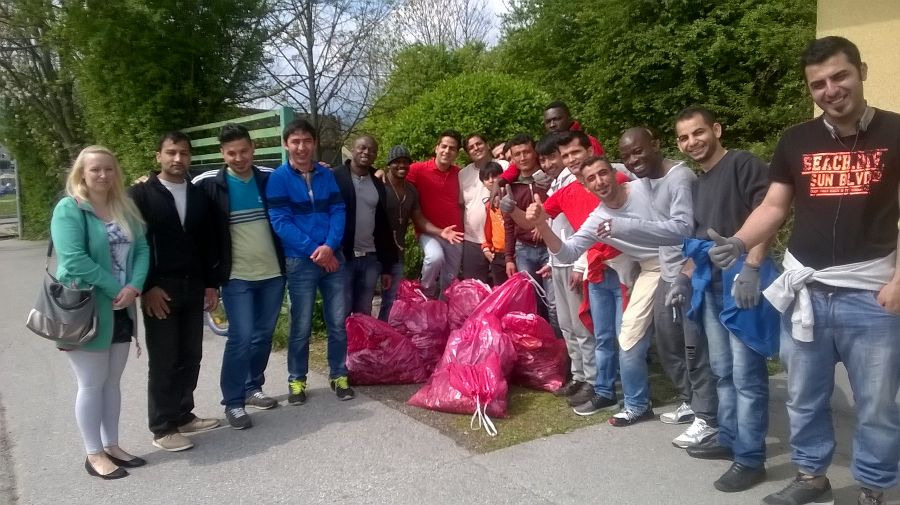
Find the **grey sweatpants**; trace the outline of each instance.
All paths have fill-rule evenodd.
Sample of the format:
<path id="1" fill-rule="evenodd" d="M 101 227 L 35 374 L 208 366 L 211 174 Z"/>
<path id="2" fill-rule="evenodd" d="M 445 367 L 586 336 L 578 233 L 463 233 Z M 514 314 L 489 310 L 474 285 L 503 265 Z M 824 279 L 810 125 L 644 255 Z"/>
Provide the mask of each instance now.
<path id="1" fill-rule="evenodd" d="M 571 369 L 573 380 L 584 382 L 595 385 L 597 371 L 595 349 L 595 337 L 581 322 L 578 316 L 578 312 L 582 299 L 583 294 L 573 292 L 569 287 L 569 277 L 573 269 L 572 265 L 565 267 L 551 267 L 552 283 L 554 290 L 558 322 L 566 344 L 571 363 Z"/>
<path id="2" fill-rule="evenodd" d="M 81 433 L 87 454 L 96 454 L 102 452 L 103 448 L 118 445 L 118 427 L 121 403 L 120 380 L 128 358 L 130 343 L 113 343 L 108 350 L 96 351 L 74 350 L 66 352 L 76 377 L 78 387 L 76 395 L 75 410 L 77 424 Z"/>
<path id="3" fill-rule="evenodd" d="M 716 417 L 718 405 L 716 387 L 717 382 L 710 369 L 706 340 L 695 324 L 682 314 L 682 324 L 673 323 L 672 307 L 665 307 L 665 297 L 672 284 L 660 279 L 654 299 L 653 314 L 657 353 L 666 374 L 676 387 L 680 401 L 690 404 L 696 415 L 712 426 L 717 426 Z M 696 342 L 693 359 L 688 361 L 688 352 L 685 345 L 685 339 Z"/>

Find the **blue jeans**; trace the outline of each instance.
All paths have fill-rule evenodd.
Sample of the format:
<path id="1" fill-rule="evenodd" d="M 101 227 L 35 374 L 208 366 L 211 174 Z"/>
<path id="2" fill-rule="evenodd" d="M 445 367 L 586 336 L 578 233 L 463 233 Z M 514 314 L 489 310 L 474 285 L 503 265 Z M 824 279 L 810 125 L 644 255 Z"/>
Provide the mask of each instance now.
<path id="1" fill-rule="evenodd" d="M 763 467 L 766 457 L 765 437 L 768 429 L 768 404 L 769 392 L 768 373 L 765 357 L 750 349 L 724 327 L 719 320 L 723 302 L 722 281 L 714 281 L 704 294 L 702 322 L 708 345 L 710 366 L 716 381 L 718 400 L 717 418 L 719 426 L 718 440 L 721 445 L 732 449 L 735 462 L 754 468 Z"/>
<path id="2" fill-rule="evenodd" d="M 651 344 L 652 326 L 631 349 L 619 351 L 619 362 L 624 400 L 624 407 L 635 412 L 643 412 L 651 407 L 649 392 L 650 388 L 647 355 Z"/>
<path id="3" fill-rule="evenodd" d="M 381 306 L 378 318 L 383 321 L 388 321 L 390 312 L 396 297 L 400 282 L 404 279 L 404 265 L 403 261 L 398 261 L 391 270 L 391 284 L 389 289 L 383 290 L 382 295 Z"/>
<path id="4" fill-rule="evenodd" d="M 348 313 L 360 313 L 371 316 L 374 293 L 382 268 L 374 252 L 364 256 L 356 257 L 347 260 L 344 266 L 345 274 L 345 293 L 346 297 L 345 304 Z"/>
<path id="5" fill-rule="evenodd" d="M 614 269 L 608 268 L 604 270 L 604 279 L 598 283 L 588 283 L 590 308 L 596 342 L 595 353 L 597 376 L 594 388 L 595 393 L 608 398 L 615 398 L 615 382 L 618 369 L 618 336 L 622 321 L 623 303 L 619 279 Z"/>
<path id="6" fill-rule="evenodd" d="M 328 341 L 327 356 L 331 379 L 347 375 L 346 363 L 347 341 L 345 322 L 346 315 L 344 290 L 345 288 L 343 255 L 339 252 L 335 254 L 341 264 L 339 271 L 329 273 L 307 258 L 287 257 L 286 263 L 288 290 L 291 302 L 291 321 L 288 348 L 288 364 L 289 380 L 306 380 L 308 371 L 309 340 L 311 335 L 312 320 L 317 290 L 321 291 Z"/>
<path id="7" fill-rule="evenodd" d="M 900 316 L 888 312 L 876 302 L 876 292 L 850 289 L 809 287 L 815 320 L 813 342 L 799 342 L 790 336 L 790 308 L 782 320 L 781 357 L 788 374 L 788 410 L 791 432 L 792 459 L 802 472 L 813 475 L 824 475 L 831 462 L 835 447 L 831 405 L 831 398 L 834 387 L 834 367 L 837 362 L 843 362 L 847 370 L 856 408 L 857 420 L 853 443 L 852 475 L 864 486 L 877 490 L 890 488 L 897 484 L 898 464 L 900 457 L 900 408 L 897 401 L 900 378 Z"/>
<path id="8" fill-rule="evenodd" d="M 284 277 L 278 276 L 270 279 L 255 281 L 232 279 L 222 286 L 221 294 L 229 324 L 227 341 L 225 347 L 220 378 L 220 384 L 223 396 L 222 404 L 227 408 L 244 407 L 245 396 L 261 389 L 265 382 L 264 374 L 271 351 L 273 332 L 283 303 L 285 281 Z"/>
<path id="9" fill-rule="evenodd" d="M 552 281 L 549 277 L 544 278 L 537 274 L 537 271 L 549 263 L 549 254 L 546 247 L 542 245 L 538 246 L 517 242 L 515 246 L 515 261 L 517 271 L 524 271 L 541 284 L 545 292 L 546 296 L 543 302 L 539 301 L 538 307 L 539 314 L 548 321 L 558 337 L 562 336 L 556 312 L 554 290 Z"/>

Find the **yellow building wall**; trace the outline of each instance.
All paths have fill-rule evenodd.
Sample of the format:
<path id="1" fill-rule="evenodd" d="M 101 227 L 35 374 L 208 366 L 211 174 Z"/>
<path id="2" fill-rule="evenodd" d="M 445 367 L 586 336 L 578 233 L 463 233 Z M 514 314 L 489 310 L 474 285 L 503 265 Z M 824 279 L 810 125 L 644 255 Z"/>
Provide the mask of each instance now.
<path id="1" fill-rule="evenodd" d="M 817 37 L 836 35 L 849 39 L 859 47 L 862 58 L 868 65 L 868 77 L 865 83 L 865 95 L 869 104 L 875 107 L 900 112 L 900 0 L 819 0 L 817 10 Z"/>

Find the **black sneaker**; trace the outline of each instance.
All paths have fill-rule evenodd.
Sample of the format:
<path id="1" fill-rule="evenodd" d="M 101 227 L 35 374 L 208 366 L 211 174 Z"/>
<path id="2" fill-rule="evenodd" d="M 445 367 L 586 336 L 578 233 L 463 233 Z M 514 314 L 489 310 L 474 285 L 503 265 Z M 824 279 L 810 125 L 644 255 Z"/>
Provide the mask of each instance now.
<path id="1" fill-rule="evenodd" d="M 618 403 L 616 399 L 602 396 L 598 394 L 594 394 L 590 400 L 573 409 L 574 413 L 580 416 L 589 416 L 602 411 L 612 409 L 618 407 Z"/>
<path id="2" fill-rule="evenodd" d="M 305 403 L 307 399 L 306 391 L 307 385 L 306 380 L 293 380 L 289 380 L 289 386 L 288 405 L 301 405 Z"/>
<path id="3" fill-rule="evenodd" d="M 860 492 L 858 499 L 858 505 L 883 505 L 883 492 L 876 492 L 868 488 L 861 487 Z"/>
<path id="4" fill-rule="evenodd" d="M 625 427 L 645 421 L 656 419 L 652 409 L 649 405 L 643 412 L 636 412 L 628 408 L 622 410 L 611 417 L 608 421 L 609 424 L 616 427 Z"/>
<path id="5" fill-rule="evenodd" d="M 345 376 L 340 376 L 330 381 L 330 385 L 332 390 L 340 400 L 350 400 L 354 398 L 355 394 L 352 388 L 349 387 L 348 378 Z"/>
<path id="6" fill-rule="evenodd" d="M 245 397 L 245 406 L 251 407 L 262 410 L 267 410 L 277 406 L 278 402 L 274 399 L 265 395 L 260 389 Z"/>
<path id="7" fill-rule="evenodd" d="M 694 458 L 712 460 L 722 460 L 733 461 L 734 457 L 733 452 L 730 448 L 719 444 L 718 437 L 711 437 L 697 445 L 687 448 L 686 451 L 689 456 Z"/>
<path id="8" fill-rule="evenodd" d="M 569 406 L 574 407 L 582 405 L 590 400 L 594 394 L 593 386 L 584 382 L 577 382 L 578 389 L 567 398 L 567 402 Z"/>
<path id="9" fill-rule="evenodd" d="M 764 498 L 762 502 L 763 505 L 804 505 L 808 504 L 825 505 L 833 505 L 834 501 L 832 490 L 829 480 L 823 476 L 825 482 L 823 486 L 816 486 L 812 484 L 817 478 L 813 476 L 798 474 L 796 478 L 784 488 L 780 491 L 769 495 Z"/>
<path id="10" fill-rule="evenodd" d="M 560 396 L 567 397 L 579 391 L 580 391 L 582 382 L 570 380 L 554 392 L 554 396 Z"/>
<path id="11" fill-rule="evenodd" d="M 735 462 L 731 466 L 719 479 L 714 482 L 714 487 L 718 490 L 724 492 L 742 492 L 762 482 L 766 479 L 766 471 L 764 467 L 756 468 L 745 466 Z"/>
<path id="12" fill-rule="evenodd" d="M 238 430 L 246 429 L 252 427 L 252 421 L 250 417 L 246 412 L 244 408 L 238 407 L 234 407 L 225 410 L 226 418 L 232 428 Z"/>

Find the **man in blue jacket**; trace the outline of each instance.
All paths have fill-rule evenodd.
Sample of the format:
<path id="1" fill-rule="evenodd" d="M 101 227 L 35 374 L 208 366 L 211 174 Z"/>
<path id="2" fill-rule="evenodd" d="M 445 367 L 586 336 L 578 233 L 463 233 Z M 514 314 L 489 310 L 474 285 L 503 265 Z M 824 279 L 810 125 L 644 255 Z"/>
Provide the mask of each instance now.
<path id="1" fill-rule="evenodd" d="M 344 257 L 341 248 L 345 225 L 345 204 L 332 172 L 313 160 L 316 147 L 317 132 L 307 120 L 297 119 L 288 124 L 283 133 L 283 145 L 288 153 L 289 161 L 276 169 L 270 176 L 266 190 L 268 200 L 270 221 L 284 248 L 288 289 L 291 301 L 291 326 L 288 347 L 289 392 L 288 403 L 295 406 L 305 403 L 306 398 L 309 346 L 313 312 L 317 290 L 321 291 L 328 339 L 328 358 L 331 388 L 341 400 L 353 399 L 354 393 L 348 384 L 345 362 L 347 347 L 344 319 L 346 314 Z"/>

